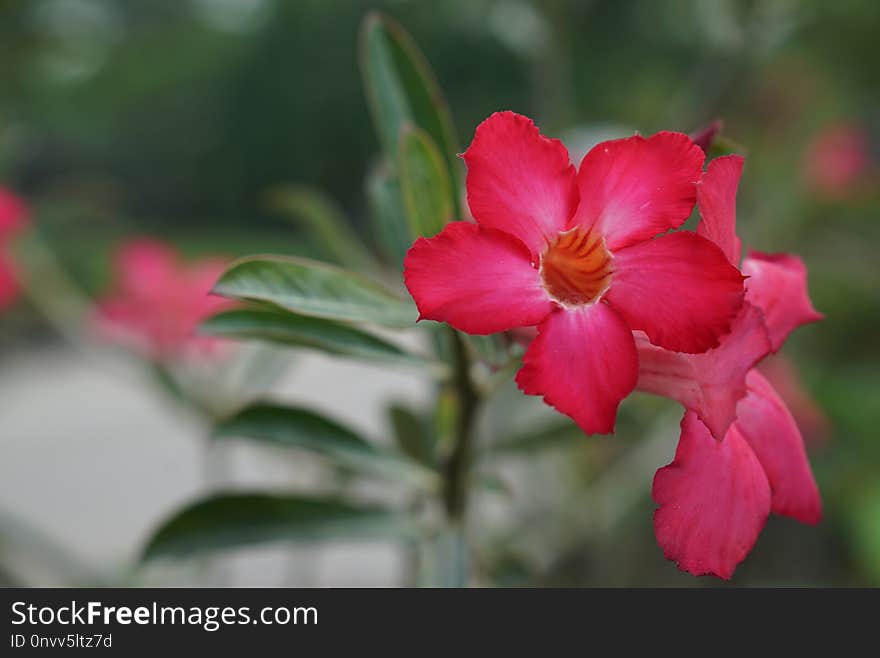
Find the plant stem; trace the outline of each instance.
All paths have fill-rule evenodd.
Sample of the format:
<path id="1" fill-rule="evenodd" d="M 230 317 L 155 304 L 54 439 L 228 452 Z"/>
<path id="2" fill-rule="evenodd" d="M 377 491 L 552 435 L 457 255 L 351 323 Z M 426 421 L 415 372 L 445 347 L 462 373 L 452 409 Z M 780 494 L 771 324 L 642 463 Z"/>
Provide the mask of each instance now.
<path id="1" fill-rule="evenodd" d="M 74 348 L 86 354 L 94 353 L 94 349 L 84 334 L 83 327 L 88 326 L 86 321 L 90 304 L 86 295 L 68 275 L 36 228 L 18 240 L 17 245 L 24 271 L 23 281 L 24 291 L 33 306 L 46 320 L 53 329 Z"/>
<path id="2" fill-rule="evenodd" d="M 451 524 L 457 526 L 463 525 L 468 499 L 471 466 L 473 459 L 474 425 L 480 400 L 470 374 L 470 359 L 467 352 L 467 348 L 459 334 L 451 329 L 454 363 L 453 385 L 458 399 L 457 415 L 453 448 L 445 465 L 445 480 L 444 501 L 447 517 Z"/>

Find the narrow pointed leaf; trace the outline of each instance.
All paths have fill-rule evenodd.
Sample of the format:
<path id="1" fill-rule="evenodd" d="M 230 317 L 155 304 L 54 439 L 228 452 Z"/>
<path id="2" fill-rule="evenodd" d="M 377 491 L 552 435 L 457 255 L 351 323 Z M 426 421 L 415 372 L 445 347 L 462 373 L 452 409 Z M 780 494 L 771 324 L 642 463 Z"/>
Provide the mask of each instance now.
<path id="1" fill-rule="evenodd" d="M 509 497 L 513 495 L 514 491 L 510 484 L 503 478 L 499 474 L 483 473 L 477 477 L 475 484 L 481 489 L 486 492 Z"/>
<path id="2" fill-rule="evenodd" d="M 448 222 L 454 219 L 454 196 L 448 171 L 440 153 L 430 136 L 421 130 L 408 124 L 404 128 L 400 140 L 398 155 L 398 168 L 410 232 L 412 239 L 424 236 L 430 237 L 439 233 Z"/>
<path id="3" fill-rule="evenodd" d="M 371 168 L 366 180 L 366 194 L 369 205 L 372 232 L 377 241 L 377 247 L 391 265 L 401 270 L 405 255 L 412 243 L 406 211 L 399 179 L 392 174 L 386 163 L 382 162 Z"/>
<path id="4" fill-rule="evenodd" d="M 583 438 L 583 433 L 576 425 L 569 421 L 558 421 L 542 427 L 509 437 L 486 448 L 486 452 L 496 456 L 530 456 L 539 451 L 575 442 Z"/>
<path id="5" fill-rule="evenodd" d="M 422 356 L 410 353 L 395 345 L 373 334 L 355 327 L 327 319 L 304 316 L 277 308 L 267 307 L 239 308 L 222 312 L 206 320 L 199 328 L 200 333 L 222 338 L 241 340 L 259 340 L 294 347 L 313 349 L 335 355 L 371 361 L 419 368 L 440 375 L 447 371 L 445 365 Z"/>
<path id="6" fill-rule="evenodd" d="M 262 493 L 217 494 L 190 504 L 164 521 L 148 542 L 143 555 L 144 559 L 173 556 L 189 557 L 219 550 L 290 540 L 344 540 L 410 537 L 416 529 L 414 520 L 399 512 L 377 507 L 361 506 L 333 499 L 313 498 L 294 495 L 277 495 Z"/>
<path id="7" fill-rule="evenodd" d="M 328 258 L 339 264 L 352 269 L 359 270 L 375 268 L 375 259 L 357 237 L 354 228 L 345 218 L 340 208 L 330 199 L 316 189 L 303 185 L 279 185 L 270 190 L 269 201 L 271 207 L 303 228 Z"/>
<path id="8" fill-rule="evenodd" d="M 319 454 L 335 465 L 351 469 L 362 474 L 379 475 L 389 479 L 427 487 L 435 486 L 437 477 L 435 473 L 402 454 L 367 441 L 351 429 L 308 409 L 282 406 L 268 403 L 257 403 L 216 425 L 214 429 L 214 437 L 218 439 L 245 438 L 285 447 L 305 450 Z"/>
<path id="9" fill-rule="evenodd" d="M 743 146 L 727 137 L 722 135 L 718 135 L 714 139 L 710 147 L 708 154 L 708 158 L 714 158 L 732 154 L 745 154 L 746 150 Z"/>
<path id="10" fill-rule="evenodd" d="M 355 323 L 363 322 L 393 327 L 409 327 L 414 325 L 418 314 L 410 300 L 404 300 L 390 292 L 377 282 L 353 272 L 323 263 L 300 258 L 280 256 L 254 256 L 236 261 L 221 276 L 214 289 L 215 293 L 233 298 L 270 303 L 303 315 Z"/>
<path id="11" fill-rule="evenodd" d="M 464 341 L 477 358 L 493 368 L 499 368 L 508 364 L 512 357 L 511 349 L 509 343 L 502 334 L 480 335 L 474 335 L 462 334 Z"/>
<path id="12" fill-rule="evenodd" d="M 386 153 L 393 157 L 397 152 L 401 130 L 405 123 L 413 124 L 426 132 L 437 145 L 445 161 L 453 181 L 458 179 L 458 146 L 450 113 L 437 81 L 426 60 L 409 34 L 397 23 L 386 16 L 373 12 L 364 19 L 361 30 L 359 48 L 360 63 L 367 98 L 377 131 Z"/>
<path id="13" fill-rule="evenodd" d="M 430 465 L 435 462 L 435 438 L 433 434 L 433 429 L 427 419 L 421 417 L 408 407 L 398 404 L 392 404 L 387 411 L 394 431 L 394 437 L 400 449 L 409 456 L 423 464 Z"/>

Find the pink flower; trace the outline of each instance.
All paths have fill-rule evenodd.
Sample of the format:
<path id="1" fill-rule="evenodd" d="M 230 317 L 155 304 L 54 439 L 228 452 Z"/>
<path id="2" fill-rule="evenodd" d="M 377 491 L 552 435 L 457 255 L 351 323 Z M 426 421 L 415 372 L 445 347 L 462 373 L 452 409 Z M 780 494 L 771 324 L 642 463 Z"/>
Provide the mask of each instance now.
<path id="1" fill-rule="evenodd" d="M 638 358 L 632 330 L 642 330 L 653 345 L 696 354 L 716 346 L 742 305 L 743 279 L 714 243 L 689 231 L 653 237 L 683 224 L 693 207 L 705 154 L 684 134 L 661 132 L 648 139 L 639 136 L 600 143 L 585 156 L 577 173 L 562 142 L 544 137 L 530 119 L 510 112 L 495 113 L 477 128 L 473 142 L 463 156 L 468 168 L 466 197 L 476 223 L 453 222 L 434 238 L 416 240 L 405 259 L 405 282 L 424 319 L 443 321 L 466 333 L 484 334 L 537 325 L 538 335 L 528 348 L 516 380 L 524 393 L 543 396 L 547 403 L 573 418 L 586 433 L 612 433 L 618 403 L 634 389 L 638 374 Z"/>
<path id="2" fill-rule="evenodd" d="M 216 353 L 217 339 L 195 336 L 195 329 L 203 319 L 230 305 L 229 301 L 209 293 L 225 266 L 222 260 L 210 259 L 184 264 L 171 246 L 149 239 L 137 239 L 124 244 L 118 251 L 115 261 L 116 280 L 113 291 L 98 303 L 96 317 L 98 330 L 105 338 L 125 345 L 150 359 L 159 360 L 181 356 L 202 356 Z"/>
<path id="3" fill-rule="evenodd" d="M 826 197 L 838 199 L 850 196 L 870 168 L 869 141 L 865 130 L 860 126 L 849 123 L 836 123 L 824 127 L 811 141 L 804 156 L 803 167 L 805 179 L 811 189 Z"/>
<path id="4" fill-rule="evenodd" d="M 0 186 L 0 310 L 9 306 L 18 298 L 20 291 L 20 285 L 19 278 L 9 251 L 9 245 L 13 237 L 27 226 L 29 216 L 29 212 L 25 202 L 7 189 Z"/>
<path id="5" fill-rule="evenodd" d="M 730 332 L 717 348 L 698 355 L 670 353 L 638 339 L 641 367 L 639 388 L 679 400 L 686 408 L 679 445 L 673 463 L 657 471 L 652 492 L 658 506 L 654 520 L 656 537 L 666 556 L 693 575 L 712 574 L 729 579 L 738 563 L 750 552 L 771 511 L 814 525 L 821 519 L 821 501 L 806 456 L 802 436 L 789 410 L 769 383 L 754 367 L 762 358 L 780 348 L 788 334 L 799 325 L 821 319 L 806 293 L 806 269 L 798 258 L 788 255 L 753 254 L 743 261 L 743 271 L 751 276 L 746 282 L 746 301 Z M 735 197 L 743 162 L 741 156 L 729 156 L 712 161 L 698 189 L 698 203 L 702 218 L 697 232 L 717 242 L 733 264 L 739 260 L 740 244 L 735 232 Z"/>

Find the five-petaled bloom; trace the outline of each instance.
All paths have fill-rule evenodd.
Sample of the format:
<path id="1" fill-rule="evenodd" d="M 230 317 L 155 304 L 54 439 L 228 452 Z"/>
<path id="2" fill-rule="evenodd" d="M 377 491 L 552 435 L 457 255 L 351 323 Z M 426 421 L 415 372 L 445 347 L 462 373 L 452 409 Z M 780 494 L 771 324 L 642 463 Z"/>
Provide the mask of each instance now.
<path id="1" fill-rule="evenodd" d="M 417 239 L 405 259 L 405 282 L 420 311 L 420 318 L 443 321 L 466 333 L 483 334 L 536 325 L 539 333 L 527 349 L 516 382 L 525 393 L 543 396 L 545 402 L 573 418 L 586 433 L 612 433 L 619 402 L 635 388 L 639 369 L 633 330 L 642 330 L 651 344 L 679 352 L 700 353 L 717 346 L 743 304 L 743 277 L 711 239 L 684 230 L 654 237 L 681 226 L 693 209 L 705 153 L 685 135 L 663 131 L 647 139 L 639 136 L 600 143 L 587 154 L 576 172 L 562 143 L 543 136 L 530 119 L 507 111 L 490 115 L 477 129 L 474 140 L 463 156 L 467 166 L 467 200 L 476 223 L 454 221 L 435 237 Z"/>
<path id="2" fill-rule="evenodd" d="M 27 226 L 29 213 L 27 206 L 21 199 L 6 188 L 0 187 L 0 310 L 9 306 L 18 298 L 20 290 L 20 282 L 16 270 L 9 252 L 9 244 L 14 236 Z"/>
<path id="3" fill-rule="evenodd" d="M 686 409 L 674 462 L 656 472 L 652 493 L 658 506 L 654 519 L 656 536 L 666 556 L 692 575 L 713 574 L 727 579 L 753 547 L 771 511 L 814 525 L 822 516 L 821 500 L 805 453 L 802 436 L 789 410 L 771 385 L 755 368 L 759 360 L 779 349 L 793 328 L 822 318 L 812 305 L 806 291 L 806 269 L 800 259 L 787 254 L 770 255 L 753 252 L 741 264 L 746 275 L 746 303 L 719 347 L 698 355 L 670 352 L 651 345 L 645 337 L 636 335 L 640 358 L 639 388 L 681 401 Z M 728 156 L 712 160 L 699 186 L 698 201 L 701 217 L 698 232 L 717 242 L 733 265 L 740 260 L 740 244 L 735 232 L 735 198 L 743 163 L 741 156 Z"/>
<path id="4" fill-rule="evenodd" d="M 122 245 L 115 257 L 115 289 L 98 303 L 96 317 L 98 331 L 106 338 L 129 347 L 147 358 L 159 361 L 167 358 L 216 355 L 218 339 L 195 336 L 195 330 L 201 321 L 232 303 L 209 292 L 226 265 L 223 261 L 214 258 L 197 261 L 190 264 L 184 263 L 169 245 L 150 239 L 136 239 Z"/>

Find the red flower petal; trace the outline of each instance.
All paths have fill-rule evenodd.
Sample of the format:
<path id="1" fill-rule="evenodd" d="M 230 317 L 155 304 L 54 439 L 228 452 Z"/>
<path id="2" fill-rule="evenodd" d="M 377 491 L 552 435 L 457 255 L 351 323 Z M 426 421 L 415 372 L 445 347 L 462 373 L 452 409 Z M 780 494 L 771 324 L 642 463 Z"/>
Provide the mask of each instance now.
<path id="1" fill-rule="evenodd" d="M 751 370 L 747 380 L 749 393 L 739 404 L 735 426 L 754 451 L 768 478 L 772 492 L 772 511 L 777 514 L 788 516 L 805 523 L 816 524 L 822 519 L 822 507 L 820 497 L 806 454 L 801 434 L 790 412 L 767 380 L 756 370 Z"/>
<path id="2" fill-rule="evenodd" d="M 524 393 L 531 395 L 542 395 L 545 402 L 573 419 L 588 434 L 613 432 L 617 408 L 621 400 L 632 391 L 636 383 L 638 372 L 637 357 L 632 335 L 619 315 L 602 302 L 572 309 L 556 310 L 538 328 L 539 332 L 525 353 L 522 367 L 516 377 L 517 384 Z"/>
<path id="3" fill-rule="evenodd" d="M 733 426 L 723 441 L 716 441 L 692 412 L 687 412 L 681 422 L 682 433 L 673 462 L 657 471 L 653 484 L 652 495 L 658 506 L 654 514 L 655 535 L 667 559 L 675 561 L 680 568 L 694 575 L 712 574 L 728 580 L 737 566 L 751 550 L 769 515 L 771 503 L 770 487 L 762 466 L 748 444 Z"/>
<path id="4" fill-rule="evenodd" d="M 728 263 L 720 249 L 710 241 L 691 232 L 676 232 L 619 251 L 614 254 L 611 286 L 606 294 L 608 300 L 621 314 L 632 329 L 643 330 L 654 344 L 675 351 L 699 353 L 718 345 L 720 337 L 728 331 L 742 304 L 743 294 L 742 277 L 737 269 Z"/>
<path id="5" fill-rule="evenodd" d="M 807 270 L 801 258 L 788 254 L 766 254 L 752 251 L 742 263 L 742 272 L 750 277 L 745 283 L 749 301 L 759 307 L 764 312 L 774 352 L 780 349 L 789 334 L 800 325 L 821 320 L 824 316 L 813 307 L 807 292 Z"/>
<path id="6" fill-rule="evenodd" d="M 404 265 L 405 284 L 420 310 L 420 318 L 447 322 L 459 330 L 474 334 L 488 334 L 513 328 L 539 324 L 553 308 L 553 303 L 541 284 L 539 272 L 531 265 L 529 249 L 516 238 L 499 230 L 464 222 L 455 222 L 447 225 L 441 233 L 431 239 L 419 238 L 408 251 Z"/>
<path id="7" fill-rule="evenodd" d="M 606 244 L 612 251 L 649 239 L 658 234 L 681 225 L 690 215 L 696 199 L 696 183 L 701 177 L 704 154 L 684 133 L 661 132 L 648 139 L 637 135 L 630 138 L 602 142 L 589 151 L 581 163 L 577 178 L 580 195 L 580 204 L 570 226 L 596 227 L 605 238 Z"/>
<path id="8" fill-rule="evenodd" d="M 468 168 L 466 183 L 468 204 L 475 220 L 484 226 L 500 229 L 517 237 L 530 249 L 536 260 L 548 242 L 563 230 L 577 207 L 578 199 L 574 168 L 571 164 L 567 150 L 560 141 L 544 137 L 529 118 L 508 111 L 495 113 L 477 127 L 474 140 L 463 156 Z"/>
<path id="9" fill-rule="evenodd" d="M 742 171 L 744 160 L 740 155 L 731 155 L 713 159 L 709 164 L 706 172 L 697 187 L 697 202 L 701 217 L 697 230 L 698 234 L 707 238 L 719 246 L 725 254 L 729 262 L 736 266 L 740 259 L 741 243 L 736 233 L 736 194 Z"/>
<path id="10" fill-rule="evenodd" d="M 770 352 L 770 343 L 761 311 L 746 302 L 732 326 L 730 332 L 717 347 L 702 354 L 690 354 L 668 351 L 650 344 L 646 337 L 640 333 L 635 336 L 639 355 L 639 374 L 638 389 L 676 400 L 699 417 L 716 439 L 722 440 L 736 416 L 738 404 L 747 394 L 746 377 L 755 364 Z"/>

